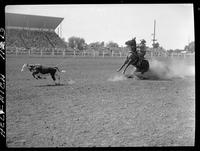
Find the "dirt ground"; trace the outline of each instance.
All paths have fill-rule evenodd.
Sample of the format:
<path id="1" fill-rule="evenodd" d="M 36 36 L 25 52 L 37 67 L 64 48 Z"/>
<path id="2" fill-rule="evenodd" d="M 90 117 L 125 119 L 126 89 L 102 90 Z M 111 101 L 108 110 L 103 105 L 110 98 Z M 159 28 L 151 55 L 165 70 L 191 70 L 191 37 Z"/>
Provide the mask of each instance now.
<path id="1" fill-rule="evenodd" d="M 116 72 L 124 60 L 121 58 L 48 58 L 7 57 L 6 64 L 6 111 L 7 133 L 7 147 L 100 147 L 149 146 L 193 146 L 195 134 L 195 77 L 175 78 L 164 80 L 142 80 L 128 79 L 116 81 L 110 81 L 109 79 L 120 73 Z M 37 80 L 32 77 L 31 73 L 27 71 L 21 72 L 21 68 L 24 63 L 37 63 L 49 65 L 55 65 L 61 63 L 59 67 L 68 72 L 62 73 L 61 78 L 62 85 L 55 86 L 51 78 L 41 80 Z M 131 66 L 128 71 L 130 73 Z"/>

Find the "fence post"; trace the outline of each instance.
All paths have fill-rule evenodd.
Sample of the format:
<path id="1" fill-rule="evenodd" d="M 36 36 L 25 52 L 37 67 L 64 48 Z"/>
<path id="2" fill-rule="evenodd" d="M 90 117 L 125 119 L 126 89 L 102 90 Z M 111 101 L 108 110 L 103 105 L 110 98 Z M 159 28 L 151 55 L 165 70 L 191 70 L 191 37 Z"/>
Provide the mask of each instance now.
<path id="1" fill-rule="evenodd" d="M 43 56 L 48 54 L 48 48 L 45 48 L 45 53 L 43 52 Z M 46 54 L 45 53 L 46 53 Z"/>
<path id="2" fill-rule="evenodd" d="M 65 49 L 63 49 L 63 58 L 65 55 Z"/>
<path id="3" fill-rule="evenodd" d="M 103 51 L 103 59 L 104 57 L 104 49 Z"/>
<path id="4" fill-rule="evenodd" d="M 74 55 L 73 55 L 75 58 L 76 54 L 75 49 L 74 51 Z"/>
<path id="5" fill-rule="evenodd" d="M 93 50 L 93 57 L 95 57 L 95 50 Z"/>
<path id="6" fill-rule="evenodd" d="M 16 48 L 16 57 L 18 54 L 18 48 Z"/>
<path id="7" fill-rule="evenodd" d="M 40 55 L 40 56 L 44 55 L 42 54 L 43 52 L 41 48 Z"/>
<path id="8" fill-rule="evenodd" d="M 120 52 L 120 57 L 122 57 L 122 52 L 120 50 L 119 54 Z"/>

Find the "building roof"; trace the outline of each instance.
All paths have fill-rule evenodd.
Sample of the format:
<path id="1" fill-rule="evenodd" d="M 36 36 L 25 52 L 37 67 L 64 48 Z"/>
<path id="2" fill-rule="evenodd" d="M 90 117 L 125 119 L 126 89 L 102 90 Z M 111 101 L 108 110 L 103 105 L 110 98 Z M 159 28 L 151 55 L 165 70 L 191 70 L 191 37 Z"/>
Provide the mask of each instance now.
<path id="1" fill-rule="evenodd" d="M 57 17 L 39 16 L 33 15 L 19 14 L 9 13 L 5 13 L 5 19 L 6 27 L 23 27 L 34 28 L 38 28 L 43 29 L 41 28 L 52 29 L 56 29 L 57 26 L 61 23 L 64 18 Z"/>

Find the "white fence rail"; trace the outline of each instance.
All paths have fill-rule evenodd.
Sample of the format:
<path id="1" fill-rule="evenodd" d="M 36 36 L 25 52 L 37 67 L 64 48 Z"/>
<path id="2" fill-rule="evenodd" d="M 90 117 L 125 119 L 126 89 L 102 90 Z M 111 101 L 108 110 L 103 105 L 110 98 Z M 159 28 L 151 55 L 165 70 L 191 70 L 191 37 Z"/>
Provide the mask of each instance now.
<path id="1" fill-rule="evenodd" d="M 127 55 L 127 51 L 123 50 L 115 51 L 105 50 L 107 49 L 95 51 L 94 49 L 92 50 L 76 51 L 78 50 L 70 49 L 52 48 L 39 48 L 41 49 L 35 48 L 28 49 L 22 48 L 10 47 L 6 47 L 6 55 L 9 56 L 28 56 L 47 57 L 88 57 L 126 57 Z M 147 51 L 145 57 L 148 58 L 163 56 L 166 57 L 181 57 L 185 58 L 192 57 L 194 58 L 195 53 L 178 53 L 172 52 L 174 53 L 162 52 L 157 52 Z"/>

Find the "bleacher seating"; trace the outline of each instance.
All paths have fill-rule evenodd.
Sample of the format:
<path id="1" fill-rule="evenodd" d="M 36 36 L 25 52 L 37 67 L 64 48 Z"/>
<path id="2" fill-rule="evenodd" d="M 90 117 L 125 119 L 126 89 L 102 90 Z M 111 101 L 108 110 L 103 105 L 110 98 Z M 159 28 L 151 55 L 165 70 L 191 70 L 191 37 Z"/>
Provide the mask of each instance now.
<path id="1" fill-rule="evenodd" d="M 20 35 L 20 31 L 18 30 L 12 29 L 8 29 L 10 30 L 6 30 L 6 44 L 7 46 L 16 47 L 24 47 L 24 45 L 21 39 L 20 37 L 19 39 Z"/>
<path id="2" fill-rule="evenodd" d="M 45 31 L 28 30 L 20 29 L 7 29 L 6 32 L 7 36 L 6 37 L 6 42 L 7 46 L 14 47 L 23 47 L 29 49 L 32 47 L 39 48 L 66 48 L 66 46 L 64 42 L 61 39 L 55 32 Z"/>
<path id="3" fill-rule="evenodd" d="M 59 48 L 66 48 L 66 45 L 57 34 L 54 33 L 56 32 L 44 32 L 44 33 L 46 37 L 50 42 L 53 46 L 54 44 L 54 47 Z"/>

